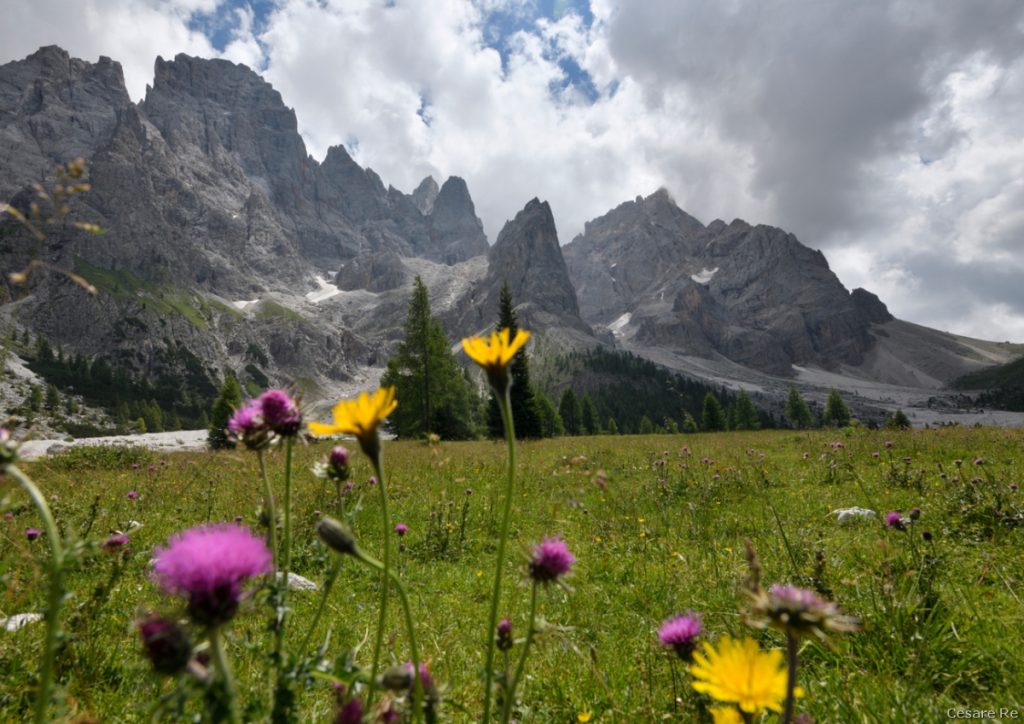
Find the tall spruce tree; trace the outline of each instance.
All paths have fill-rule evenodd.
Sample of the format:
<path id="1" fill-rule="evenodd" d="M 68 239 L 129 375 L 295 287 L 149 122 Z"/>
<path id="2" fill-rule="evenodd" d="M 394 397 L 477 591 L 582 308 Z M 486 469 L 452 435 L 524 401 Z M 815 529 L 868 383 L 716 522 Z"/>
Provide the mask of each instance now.
<path id="1" fill-rule="evenodd" d="M 725 412 L 720 402 L 717 397 L 713 392 L 709 391 L 705 395 L 702 412 L 702 426 L 705 431 L 713 432 L 716 431 L 723 431 L 727 429 L 727 420 Z"/>
<path id="2" fill-rule="evenodd" d="M 831 389 L 827 398 L 824 410 L 822 416 L 822 421 L 825 426 L 832 427 L 844 427 L 850 423 L 850 412 L 837 389 Z"/>
<path id="3" fill-rule="evenodd" d="M 806 402 L 793 385 L 790 384 L 787 397 L 785 413 L 787 418 L 793 427 L 800 429 L 804 429 L 812 427 L 814 423 L 814 418 Z"/>
<path id="4" fill-rule="evenodd" d="M 390 429 L 400 438 L 418 438 L 434 433 L 446 439 L 466 439 L 474 436 L 473 394 L 450 348 L 449 342 L 439 321 L 431 315 L 427 288 L 418 275 L 414 281 L 405 328 L 405 335 L 381 380 L 381 386 L 394 386 L 399 403 L 389 420 Z"/>
<path id="5" fill-rule="evenodd" d="M 597 410 L 589 394 L 584 393 L 580 403 L 581 411 L 581 425 L 582 431 L 589 435 L 595 435 L 600 433 L 600 424 Z"/>
<path id="6" fill-rule="evenodd" d="M 543 391 L 535 390 L 535 398 L 537 402 L 542 426 L 542 435 L 546 437 L 562 436 L 565 432 L 562 420 L 553 402 Z"/>
<path id="7" fill-rule="evenodd" d="M 563 393 L 560 399 L 559 406 L 559 413 L 561 417 L 566 434 L 572 435 L 576 435 L 580 434 L 582 421 L 582 411 L 580 403 L 572 388 L 568 387 Z"/>
<path id="8" fill-rule="evenodd" d="M 544 428 L 535 390 L 530 379 L 529 362 L 525 347 L 515 355 L 511 365 L 511 373 L 512 385 L 510 389 L 511 408 L 516 435 L 519 440 L 544 437 Z M 514 338 L 518 329 L 518 320 L 508 285 L 504 283 L 500 291 L 498 329 L 509 328 L 510 338 Z M 488 425 L 490 436 L 499 437 L 504 434 L 500 413 L 496 400 L 491 398 L 488 410 Z"/>
<path id="9" fill-rule="evenodd" d="M 228 421 L 233 413 L 241 404 L 241 389 L 237 379 L 233 374 L 227 374 L 218 396 L 210 412 L 210 423 L 208 429 L 207 443 L 211 449 L 223 449 L 232 447 L 226 431 Z M 118 409 L 118 416 L 119 424 L 123 424 L 122 419 L 126 420 L 130 413 L 127 405 L 123 402 Z M 144 419 L 140 417 L 140 422 Z"/>
<path id="10" fill-rule="evenodd" d="M 741 389 L 735 401 L 734 414 L 732 429 L 737 430 L 757 430 L 760 426 L 760 421 L 758 412 L 751 399 L 745 390 Z"/>

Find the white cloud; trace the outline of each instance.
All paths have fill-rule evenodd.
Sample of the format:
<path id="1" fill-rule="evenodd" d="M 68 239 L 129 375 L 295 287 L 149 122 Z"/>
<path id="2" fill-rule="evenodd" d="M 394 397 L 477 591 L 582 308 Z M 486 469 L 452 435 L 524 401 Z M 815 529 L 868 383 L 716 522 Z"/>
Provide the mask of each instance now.
<path id="1" fill-rule="evenodd" d="M 534 24 L 493 48 L 494 16 L 526 22 L 538 12 L 535 0 L 330 1 L 280 0 L 263 24 L 242 7 L 224 57 L 258 67 L 295 110 L 309 150 L 320 159 L 332 144 L 345 143 L 359 162 L 375 169 L 386 182 L 409 192 L 426 174 L 465 176 L 490 239 L 533 195 L 550 201 L 564 242 L 587 221 L 627 199 L 665 185 L 682 207 L 705 222 L 717 217 L 775 224 L 825 252 L 845 285 L 875 290 L 897 316 L 970 334 L 1023 339 L 1024 297 L 1010 278 L 1024 272 L 1024 140 L 1018 126 L 1024 114 L 1024 5 L 1017 0 L 875 0 L 853 3 L 807 1 L 592 0 L 590 26 L 572 12 Z M 132 97 L 140 97 L 157 54 L 215 55 L 207 38 L 188 29 L 189 13 L 215 11 L 218 0 L 94 0 L 75 4 L 45 0 L 10 7 L 0 38 L 0 61 L 23 57 L 42 44 L 56 43 L 89 60 L 102 53 L 122 62 Z M 565 59 L 587 71 L 598 94 L 596 100 L 566 81 Z"/>
<path id="2" fill-rule="evenodd" d="M 94 61 L 102 54 L 122 63 L 127 88 L 132 98 L 138 101 L 144 94 L 146 85 L 152 83 L 154 62 L 158 54 L 168 58 L 180 53 L 209 57 L 216 53 L 205 35 L 188 29 L 189 14 L 196 10 L 213 10 L 221 0 L 152 0 L 129 2 L 117 0 L 93 0 L 78 2 L 62 0 L 34 0 L 30 2 L 12 2 L 4 4 L 3 23 L 0 28 L 0 63 L 23 58 L 44 45 L 60 45 L 73 56 Z"/>

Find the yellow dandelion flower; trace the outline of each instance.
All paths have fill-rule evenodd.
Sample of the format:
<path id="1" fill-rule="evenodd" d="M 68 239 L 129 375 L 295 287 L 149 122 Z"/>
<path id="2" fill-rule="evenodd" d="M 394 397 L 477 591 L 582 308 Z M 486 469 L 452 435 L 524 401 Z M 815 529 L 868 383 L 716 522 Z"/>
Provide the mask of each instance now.
<path id="1" fill-rule="evenodd" d="M 592 713 L 588 710 L 583 710 L 577 714 L 577 721 L 585 724 L 585 723 L 590 721 L 592 717 Z"/>
<path id="2" fill-rule="evenodd" d="M 311 433 L 318 436 L 327 436 L 341 433 L 354 435 L 358 440 L 365 454 L 374 460 L 379 452 L 378 427 L 394 410 L 397 406 L 394 387 L 378 388 L 372 395 L 362 391 L 357 398 L 341 401 L 332 409 L 333 423 L 310 422 L 308 428 Z"/>
<path id="3" fill-rule="evenodd" d="M 744 720 L 739 712 L 735 707 L 730 707 L 723 706 L 721 707 L 710 707 L 708 710 L 712 717 L 713 724 L 744 724 Z"/>
<path id="4" fill-rule="evenodd" d="M 787 674 L 783 652 L 780 648 L 761 652 L 756 641 L 748 637 L 741 641 L 727 637 L 720 640 L 717 649 L 708 642 L 703 643 L 703 651 L 694 654 L 694 665 L 689 669 L 695 680 L 692 685 L 696 691 L 707 694 L 718 701 L 737 704 L 741 711 L 755 715 L 767 709 L 780 713 L 786 696 Z"/>
<path id="5" fill-rule="evenodd" d="M 507 368 L 512 359 L 525 344 L 531 335 L 529 331 L 517 330 L 515 337 L 511 339 L 511 329 L 504 328 L 499 331 L 493 331 L 488 339 L 481 337 L 470 337 L 462 340 L 462 345 L 466 355 L 484 369 L 492 386 L 498 392 L 503 395 L 509 383 Z"/>

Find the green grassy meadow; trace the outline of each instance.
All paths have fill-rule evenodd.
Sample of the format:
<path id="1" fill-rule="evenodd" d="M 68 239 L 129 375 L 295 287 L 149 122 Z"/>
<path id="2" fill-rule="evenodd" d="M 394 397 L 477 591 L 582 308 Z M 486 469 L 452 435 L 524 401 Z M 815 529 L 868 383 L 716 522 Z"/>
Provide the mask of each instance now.
<path id="1" fill-rule="evenodd" d="M 1024 490 L 1024 430 L 948 428 L 901 432 L 861 430 L 564 438 L 520 444 L 508 571 L 520 573 L 518 586 L 507 577 L 500 611 L 522 636 L 530 597 L 525 580 L 526 551 L 545 536 L 560 534 L 578 559 L 565 589 L 552 586 L 540 598 L 545 628 L 535 641 L 520 690 L 520 721 L 591 722 L 708 721 L 683 665 L 657 643 L 657 627 L 673 613 L 701 612 L 707 637 L 753 635 L 766 647 L 784 646 L 781 634 L 744 625 L 745 537 L 754 543 L 768 583 L 792 583 L 823 592 L 866 625 L 864 632 L 833 636 L 831 647 L 805 640 L 800 655 L 800 683 L 807 692 L 798 707 L 819 722 L 916 722 L 946 720 L 946 709 L 1024 709 Z M 21 464 L 48 496 L 65 533 L 96 542 L 134 522 L 128 559 L 90 547 L 70 576 L 58 677 L 67 717 L 81 721 L 140 721 L 171 684 L 151 673 L 132 623 L 145 610 L 182 611 L 147 578 L 150 554 L 174 532 L 208 521 L 242 520 L 257 529 L 260 487 L 256 455 L 242 450 L 218 453 L 79 455 Z M 398 563 L 414 608 L 420 651 L 445 693 L 444 718 L 472 722 L 480 716 L 485 630 L 506 461 L 503 443 L 383 443 L 393 522 L 409 525 Z M 46 540 L 27 541 L 24 528 L 39 527 L 33 507 L 9 482 L 0 480 L 0 500 L 9 519 L 0 520 L 0 616 L 43 610 Z M 330 630 L 329 660 L 361 645 L 357 658 L 368 665 L 376 622 L 379 578 L 346 558 L 315 641 L 322 643 Z M 324 443 L 296 448 L 293 571 L 321 583 L 333 559 L 313 533 L 320 512 L 338 515 L 334 485 L 315 478 L 309 469 L 331 449 Z M 44 631 L 41 623 L 0 634 L 0 722 L 28 719 Z M 228 629 L 228 652 L 240 684 L 242 706 L 271 695 L 262 660 L 267 649 L 269 608 L 255 595 Z M 380 557 L 379 507 L 367 459 L 354 453 L 354 489 L 344 503 L 363 549 Z M 301 721 L 328 721 L 334 712 L 333 691 L 323 682 L 300 693 Z M 318 602 L 318 593 L 295 591 L 290 641 L 295 647 Z M 398 599 L 389 609 L 388 654 L 397 662 L 409 658 Z M 920 518 L 904 532 L 885 528 L 886 511 L 920 509 Z M 876 519 L 840 525 L 829 511 L 853 506 L 872 508 Z M 281 490 L 282 452 L 267 456 L 275 488 Z"/>

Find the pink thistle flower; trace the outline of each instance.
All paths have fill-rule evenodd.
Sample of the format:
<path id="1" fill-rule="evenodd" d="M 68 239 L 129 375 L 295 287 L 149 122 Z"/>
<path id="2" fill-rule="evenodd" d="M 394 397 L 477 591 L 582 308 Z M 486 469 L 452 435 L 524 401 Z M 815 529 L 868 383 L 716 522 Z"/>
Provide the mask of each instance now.
<path id="1" fill-rule="evenodd" d="M 513 647 L 512 624 L 508 618 L 504 618 L 497 624 L 497 639 L 496 643 L 497 647 L 500 651 L 508 651 Z"/>
<path id="2" fill-rule="evenodd" d="M 673 648 L 680 659 L 689 662 L 697 645 L 697 640 L 702 631 L 702 623 L 699 615 L 691 612 L 685 615 L 680 615 L 664 621 L 658 633 L 659 639 L 663 645 Z"/>
<path id="3" fill-rule="evenodd" d="M 886 440 L 884 444 L 887 449 L 891 449 L 895 446 L 894 445 L 893 441 L 889 440 Z"/>
<path id="4" fill-rule="evenodd" d="M 565 542 L 558 537 L 544 539 L 541 543 L 534 546 L 529 566 L 531 578 L 535 581 L 547 584 L 568 573 L 576 559 L 569 550 Z"/>
<path id="5" fill-rule="evenodd" d="M 101 547 L 108 550 L 113 551 L 119 550 L 126 546 L 129 542 L 128 536 L 121 533 L 115 533 L 107 538 L 101 543 Z"/>
<path id="6" fill-rule="evenodd" d="M 360 724 L 363 720 L 363 706 L 362 701 L 358 698 L 352 698 L 342 705 L 335 717 L 334 724 Z"/>
<path id="7" fill-rule="evenodd" d="M 273 571 L 272 557 L 263 540 L 254 535 L 248 528 L 234 524 L 221 524 L 196 527 L 172 536 L 167 547 L 155 549 L 154 578 L 167 593 L 188 598 L 187 612 L 193 620 L 202 625 L 215 626 L 230 620 L 237 611 L 244 581 Z"/>
<path id="8" fill-rule="evenodd" d="M 184 670 L 192 657 L 192 645 L 185 630 L 175 621 L 163 617 L 158 614 L 153 614 L 136 623 L 147 657 L 157 672 L 168 675 L 176 674 Z"/>
<path id="9" fill-rule="evenodd" d="M 872 458 L 876 459 L 880 458 L 878 457 L 880 456 L 878 451 L 873 451 L 871 454 Z"/>
<path id="10" fill-rule="evenodd" d="M 126 497 L 130 500 L 134 501 L 135 500 L 137 499 L 138 495 L 137 491 L 133 490 L 128 492 Z"/>
<path id="11" fill-rule="evenodd" d="M 889 527 L 900 531 L 905 530 L 905 525 L 902 517 L 900 513 L 896 511 L 890 511 L 885 517 L 885 524 Z"/>
<path id="12" fill-rule="evenodd" d="M 409 529 L 407 525 L 403 523 L 398 523 L 395 527 L 395 531 L 397 535 L 401 537 L 405 536 Z"/>
<path id="13" fill-rule="evenodd" d="M 295 402 L 285 391 L 278 389 L 272 389 L 263 393 L 256 401 L 262 415 L 264 423 L 276 433 L 283 436 L 295 436 L 302 427 L 302 416 Z"/>
<path id="14" fill-rule="evenodd" d="M 42 532 L 41 530 L 34 528 L 26 528 L 24 532 L 25 536 L 30 542 L 34 541 L 41 536 Z"/>

